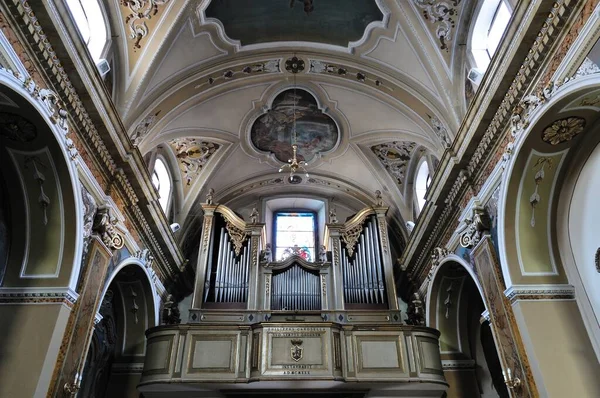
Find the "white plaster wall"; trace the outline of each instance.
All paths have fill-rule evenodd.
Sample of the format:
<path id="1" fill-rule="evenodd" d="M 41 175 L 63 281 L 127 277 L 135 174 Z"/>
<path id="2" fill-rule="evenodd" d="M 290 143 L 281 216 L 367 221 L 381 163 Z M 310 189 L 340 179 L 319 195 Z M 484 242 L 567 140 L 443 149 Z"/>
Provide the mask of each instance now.
<path id="1" fill-rule="evenodd" d="M 582 281 L 585 293 L 588 297 L 597 321 L 600 319 L 600 274 L 596 271 L 595 262 L 595 254 L 600 246 L 600 171 L 600 144 L 594 150 L 585 164 L 577 180 L 569 209 L 568 234 L 577 269 Z"/>

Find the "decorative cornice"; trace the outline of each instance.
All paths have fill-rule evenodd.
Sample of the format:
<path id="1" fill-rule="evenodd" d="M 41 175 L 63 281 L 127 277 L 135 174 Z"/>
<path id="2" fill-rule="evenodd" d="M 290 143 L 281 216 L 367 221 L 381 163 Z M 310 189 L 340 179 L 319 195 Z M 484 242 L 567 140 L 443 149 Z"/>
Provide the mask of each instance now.
<path id="1" fill-rule="evenodd" d="M 513 305 L 516 301 L 528 300 L 545 300 L 568 299 L 575 299 L 575 288 L 571 285 L 513 285 L 504 292 L 505 295 Z"/>
<path id="2" fill-rule="evenodd" d="M 64 303 L 70 308 L 72 308 L 79 296 L 78 294 L 69 288 L 15 288 L 5 287 L 0 289 L 0 304 L 13 304 L 17 303 L 22 304 L 43 304 Z"/>

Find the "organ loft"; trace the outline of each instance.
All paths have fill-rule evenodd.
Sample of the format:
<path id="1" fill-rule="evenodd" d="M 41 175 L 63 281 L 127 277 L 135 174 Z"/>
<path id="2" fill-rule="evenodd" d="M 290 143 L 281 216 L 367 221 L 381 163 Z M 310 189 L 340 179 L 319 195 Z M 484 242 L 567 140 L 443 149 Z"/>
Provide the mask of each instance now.
<path id="1" fill-rule="evenodd" d="M 0 0 L 0 398 L 423 398 L 600 398 L 600 97 L 600 0 Z"/>
<path id="2" fill-rule="evenodd" d="M 139 391 L 152 393 L 158 389 L 168 395 L 188 391 L 246 393 L 254 391 L 298 388 L 352 394 L 358 389 L 372 397 L 417 393 L 421 396 L 439 397 L 446 388 L 438 346 L 439 331 L 424 326 L 421 306 L 413 307 L 407 323 L 399 306 L 393 272 L 392 249 L 388 238 L 387 207 L 380 202 L 363 209 L 339 223 L 334 209 L 321 208 L 320 213 L 288 211 L 274 213 L 272 226 L 260 221 L 255 208 L 248 223 L 227 206 L 211 202 L 202 204 L 204 214 L 193 297 L 187 323 L 156 327 L 147 331 L 147 353 Z M 313 228 L 329 213 L 323 228 Z"/>

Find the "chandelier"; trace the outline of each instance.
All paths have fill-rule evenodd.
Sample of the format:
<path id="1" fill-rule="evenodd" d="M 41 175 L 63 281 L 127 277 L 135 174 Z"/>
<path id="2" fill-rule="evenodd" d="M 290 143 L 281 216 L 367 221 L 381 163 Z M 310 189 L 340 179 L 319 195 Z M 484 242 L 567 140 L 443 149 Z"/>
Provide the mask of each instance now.
<path id="1" fill-rule="evenodd" d="M 309 164 L 303 160 L 297 160 L 297 153 L 298 147 L 297 142 L 296 119 L 296 74 L 298 70 L 292 70 L 294 77 L 294 81 L 293 112 L 291 139 L 292 154 L 292 158 L 289 159 L 287 164 L 284 164 L 280 167 L 279 172 L 289 172 L 289 179 L 293 180 L 297 172 L 300 171 L 304 173 L 307 179 L 309 176 L 306 166 Z"/>

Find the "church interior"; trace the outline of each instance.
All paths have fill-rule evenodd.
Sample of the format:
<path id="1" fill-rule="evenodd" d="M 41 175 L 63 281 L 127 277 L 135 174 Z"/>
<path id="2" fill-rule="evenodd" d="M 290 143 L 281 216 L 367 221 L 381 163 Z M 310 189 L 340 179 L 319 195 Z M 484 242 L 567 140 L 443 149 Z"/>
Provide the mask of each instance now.
<path id="1" fill-rule="evenodd" d="M 0 397 L 130 398 L 271 397 L 377 398 L 383 397 L 492 398 L 525 397 L 600 398 L 600 212 L 595 204 L 600 194 L 600 4 L 590 0 L 2 0 L 0 10 Z"/>

